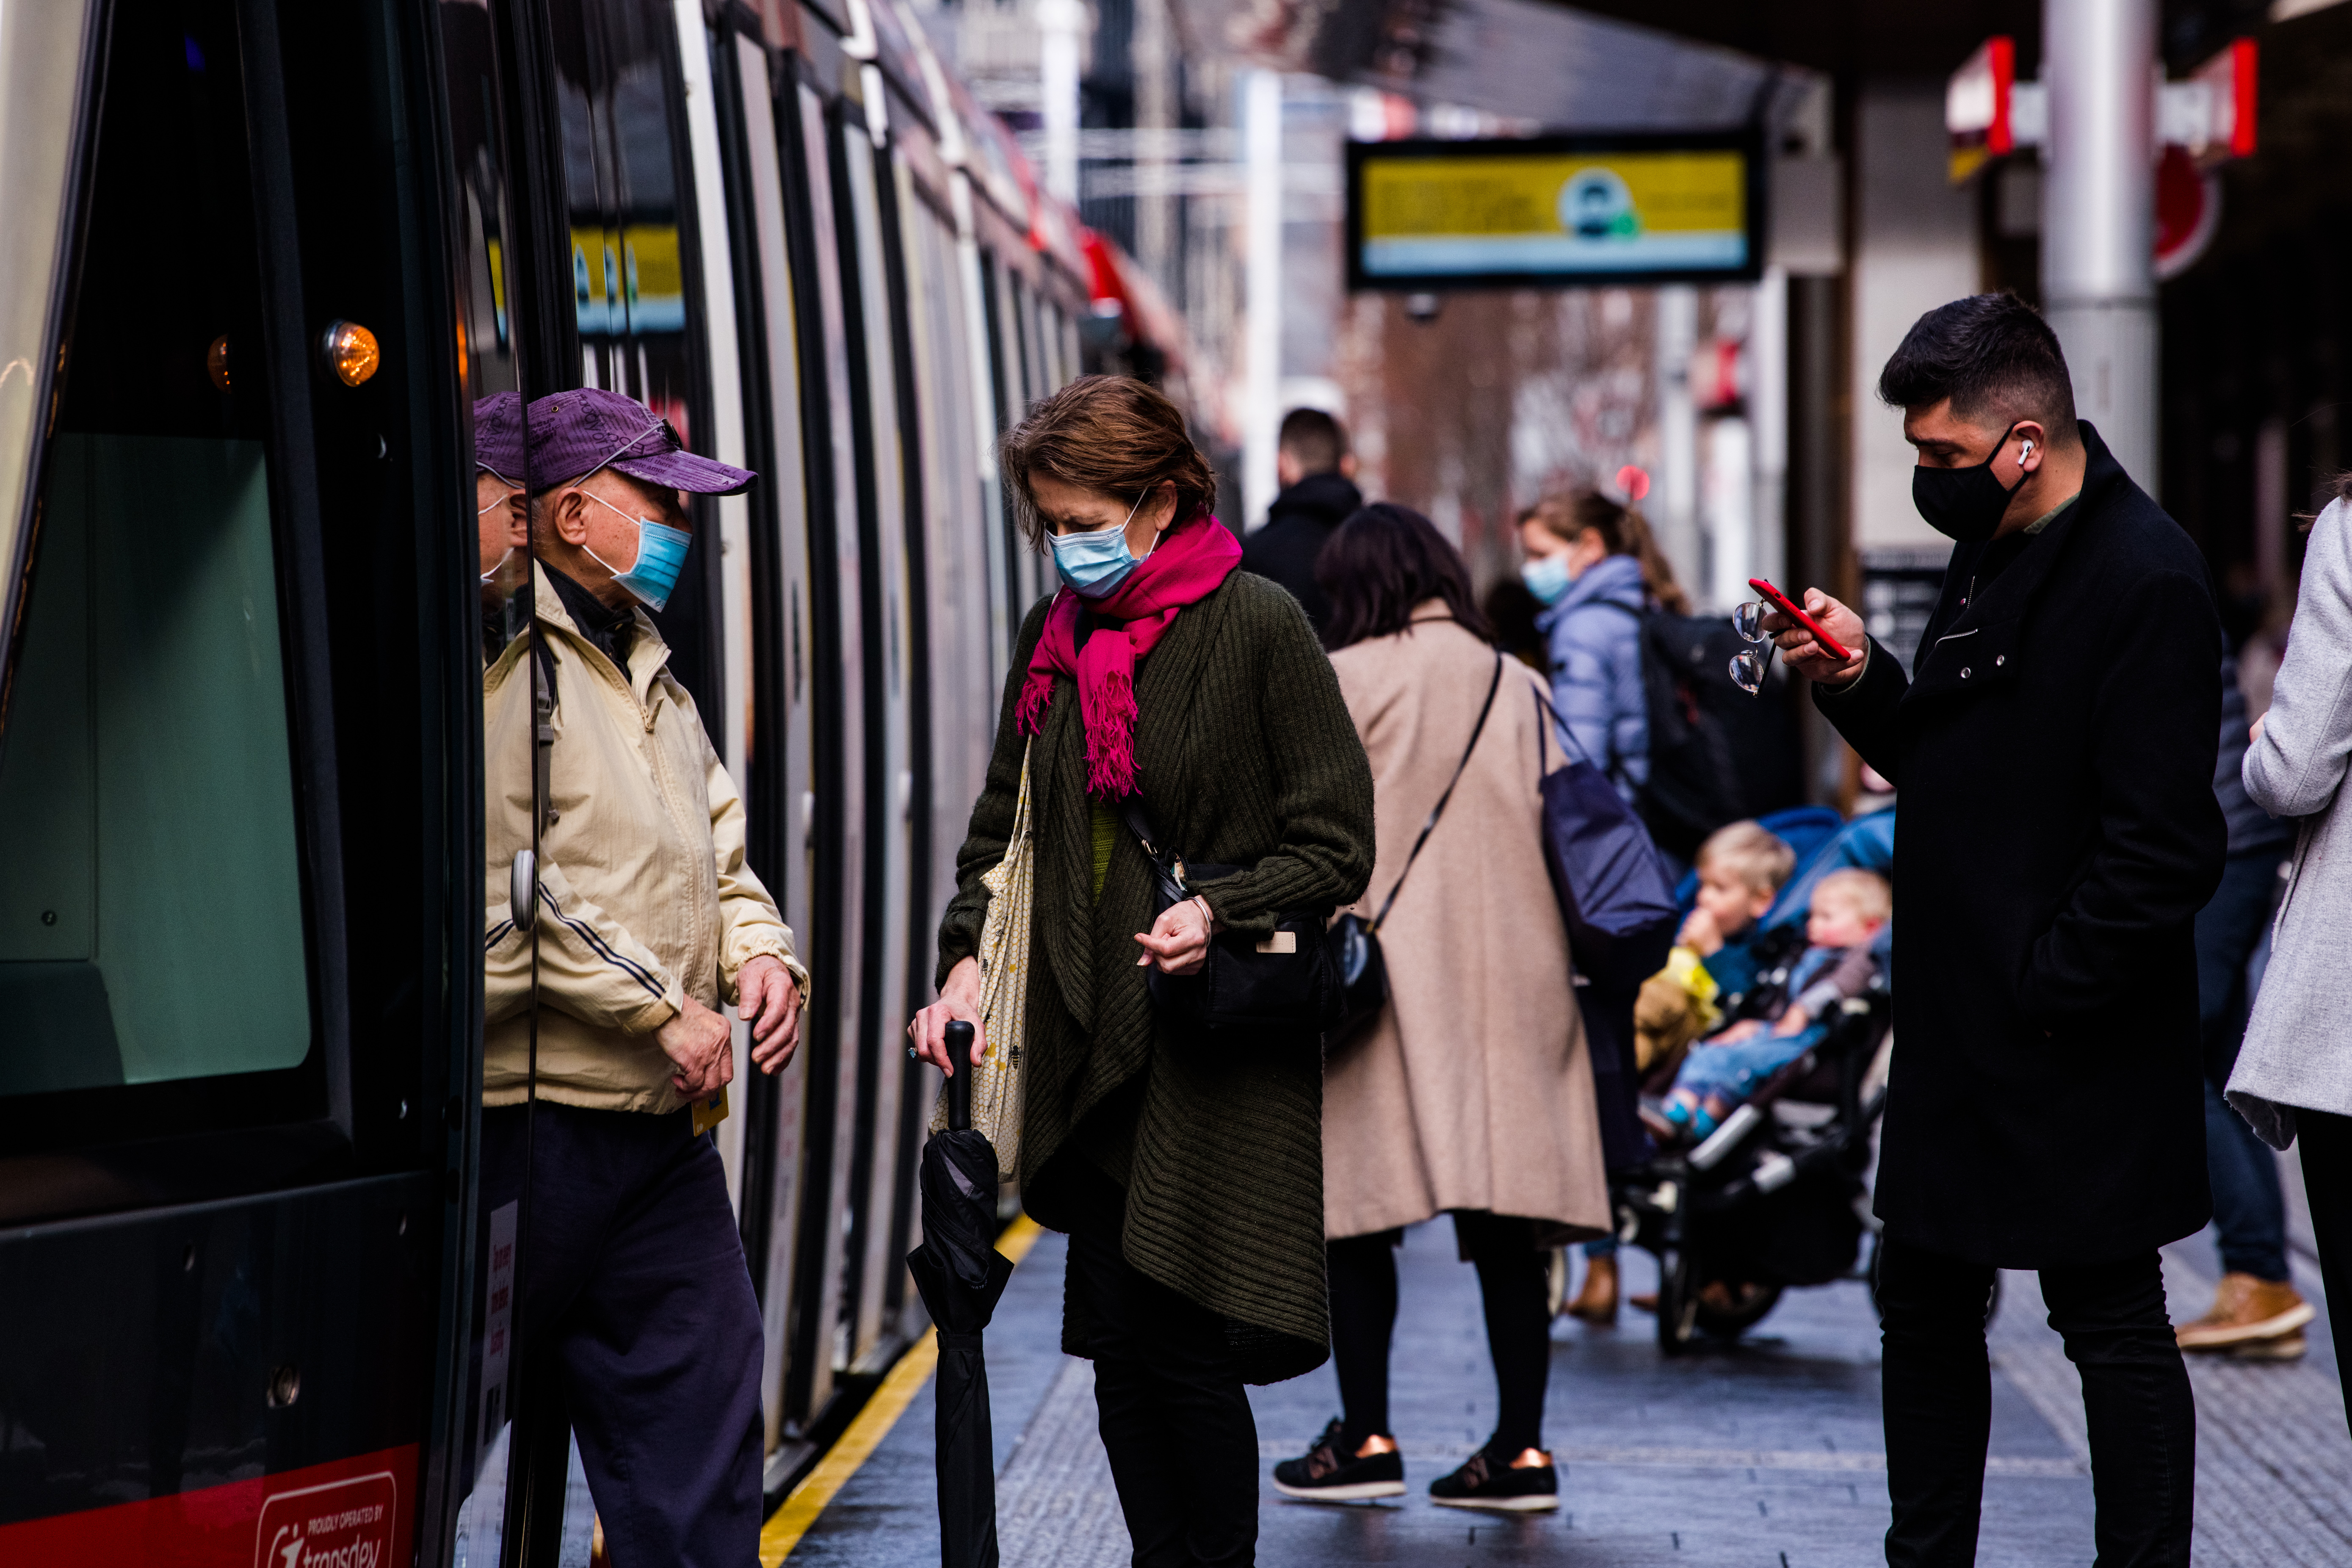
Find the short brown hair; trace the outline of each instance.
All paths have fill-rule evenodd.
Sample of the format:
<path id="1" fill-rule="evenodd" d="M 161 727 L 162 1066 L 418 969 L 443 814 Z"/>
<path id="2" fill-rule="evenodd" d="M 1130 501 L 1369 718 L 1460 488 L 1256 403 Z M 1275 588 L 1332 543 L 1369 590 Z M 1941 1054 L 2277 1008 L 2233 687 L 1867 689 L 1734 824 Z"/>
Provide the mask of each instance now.
<path id="1" fill-rule="evenodd" d="M 1787 842 L 1752 820 L 1738 821 L 1716 831 L 1700 846 L 1696 863 L 1700 869 L 1718 868 L 1755 892 L 1776 893 L 1795 869 L 1795 851 Z"/>
<path id="2" fill-rule="evenodd" d="M 1001 438 L 1000 459 L 1024 534 L 1035 549 L 1045 550 L 1047 534 L 1030 491 L 1030 476 L 1039 472 L 1066 484 L 1127 500 L 1166 482 L 1175 485 L 1177 524 L 1209 510 L 1215 496 L 1215 475 L 1188 435 L 1183 414 L 1163 395 L 1139 379 L 1097 374 L 1079 378 L 1031 407 L 1026 416 Z"/>
<path id="3" fill-rule="evenodd" d="M 1667 612 L 1686 616 L 1691 609 L 1686 593 L 1676 584 L 1672 566 L 1657 545 L 1641 512 L 1634 507 L 1621 504 L 1594 489 L 1584 490 L 1545 498 L 1520 514 L 1519 522 L 1537 521 L 1556 537 L 1572 543 L 1587 531 L 1598 532 L 1609 555 L 1633 555 L 1640 564 L 1648 595 Z"/>
<path id="4" fill-rule="evenodd" d="M 1311 475 L 1337 471 L 1349 450 L 1345 432 L 1338 421 L 1325 411 L 1309 407 L 1292 409 L 1279 425 L 1278 448 L 1291 455 L 1304 473 Z"/>
<path id="5" fill-rule="evenodd" d="M 1865 922 L 1882 923 L 1892 917 L 1891 886 L 1884 877 L 1874 871 L 1859 868 L 1844 868 L 1826 873 L 1813 887 L 1811 903 L 1817 907 L 1825 897 L 1844 900 Z"/>

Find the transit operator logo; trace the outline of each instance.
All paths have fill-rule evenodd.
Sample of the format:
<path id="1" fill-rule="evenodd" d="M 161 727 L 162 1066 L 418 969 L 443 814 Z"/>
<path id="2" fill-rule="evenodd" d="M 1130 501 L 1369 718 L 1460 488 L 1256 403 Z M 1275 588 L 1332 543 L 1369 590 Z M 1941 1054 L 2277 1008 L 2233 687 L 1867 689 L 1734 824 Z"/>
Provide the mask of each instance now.
<path id="1" fill-rule="evenodd" d="M 383 1472 L 271 1496 L 264 1505 L 257 1531 L 256 1568 L 390 1568 L 397 1506 L 397 1485 L 392 1473 Z"/>

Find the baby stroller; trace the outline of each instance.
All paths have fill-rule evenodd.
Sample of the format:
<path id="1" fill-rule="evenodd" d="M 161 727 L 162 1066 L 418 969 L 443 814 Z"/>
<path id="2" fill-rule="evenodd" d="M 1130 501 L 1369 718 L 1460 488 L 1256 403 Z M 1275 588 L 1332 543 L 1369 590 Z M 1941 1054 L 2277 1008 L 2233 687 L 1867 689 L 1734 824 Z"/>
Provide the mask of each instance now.
<path id="1" fill-rule="evenodd" d="M 1853 1275 L 1864 1231 L 1863 1181 L 1884 1099 L 1884 1062 L 1891 1024 L 1891 995 L 1884 984 L 1843 1003 L 1819 1043 L 1769 1079 L 1707 1138 L 1689 1150 L 1668 1152 L 1612 1176 L 1612 1204 L 1620 1243 L 1640 1246 L 1658 1258 L 1657 1330 L 1663 1353 L 1681 1355 L 1699 1332 L 1734 1340 L 1770 1312 L 1786 1289 L 1826 1283 Z M 1726 1000 L 1726 1021 L 1770 1016 L 1804 947 L 1804 914 L 1813 884 L 1829 869 L 1857 865 L 1885 870 L 1891 860 L 1891 823 L 1885 816 L 1859 819 L 1805 847 L 1811 850 L 1759 925 L 1760 971 L 1749 992 Z"/>

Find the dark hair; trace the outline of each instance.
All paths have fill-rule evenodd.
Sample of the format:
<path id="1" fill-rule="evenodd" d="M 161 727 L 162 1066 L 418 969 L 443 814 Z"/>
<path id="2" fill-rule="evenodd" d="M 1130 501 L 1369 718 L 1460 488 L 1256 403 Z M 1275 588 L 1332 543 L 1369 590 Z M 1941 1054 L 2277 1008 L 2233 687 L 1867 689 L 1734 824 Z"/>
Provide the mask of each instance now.
<path id="1" fill-rule="evenodd" d="M 1972 423 L 2009 423 L 2029 417 L 2042 422 L 2053 444 L 2071 444 L 2078 438 L 2070 375 L 2057 337 L 2039 313 L 2010 291 L 1970 296 L 1931 310 L 1917 320 L 1883 369 L 1877 390 L 1882 402 L 1908 410 L 1927 407 L 1949 398 L 1953 414 Z"/>
<path id="2" fill-rule="evenodd" d="M 1689 614 L 1689 598 L 1677 584 L 1671 567 L 1638 509 L 1619 503 L 1595 490 L 1589 489 L 1549 497 L 1519 513 L 1518 522 L 1538 521 L 1556 537 L 1572 542 L 1587 531 L 1598 531 L 1609 554 L 1633 556 L 1639 562 L 1647 595 L 1661 607 L 1677 616 Z"/>
<path id="3" fill-rule="evenodd" d="M 1081 377 L 1031 407 L 1026 416 L 1001 438 L 1000 458 L 1021 528 L 1034 548 L 1044 551 L 1047 535 L 1030 490 L 1031 475 L 1038 472 L 1081 489 L 1129 500 L 1165 482 L 1175 486 L 1177 524 L 1208 511 L 1215 494 L 1215 475 L 1188 435 L 1183 415 L 1165 395 L 1139 379 L 1098 374 Z"/>
<path id="4" fill-rule="evenodd" d="M 1338 529 L 1320 551 L 1314 576 L 1332 603 L 1323 631 L 1324 645 L 1334 651 L 1368 638 L 1390 635 L 1406 628 L 1416 606 L 1433 599 L 1443 599 L 1452 618 L 1483 639 L 1487 636 L 1487 625 L 1475 600 L 1469 573 L 1460 554 L 1425 516 L 1402 505 L 1380 501 L 1357 510 Z"/>
<path id="5" fill-rule="evenodd" d="M 1349 450 L 1344 429 L 1331 415 L 1313 407 L 1295 408 L 1285 416 L 1279 428 L 1278 447 L 1292 454 L 1304 472 L 1310 474 L 1336 471 Z"/>

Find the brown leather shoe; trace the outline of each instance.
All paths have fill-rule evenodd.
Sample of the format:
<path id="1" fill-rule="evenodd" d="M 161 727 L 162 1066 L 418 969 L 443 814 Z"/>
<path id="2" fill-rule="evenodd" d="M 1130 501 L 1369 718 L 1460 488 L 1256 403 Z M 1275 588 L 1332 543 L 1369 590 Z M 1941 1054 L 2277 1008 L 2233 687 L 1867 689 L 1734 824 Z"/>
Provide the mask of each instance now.
<path id="1" fill-rule="evenodd" d="M 2212 1308 L 2200 1318 L 2177 1328 L 2177 1341 L 2183 1351 L 2231 1350 L 2262 1342 L 2275 1342 L 2294 1334 L 2315 1317 L 2315 1310 L 2289 1283 L 2267 1281 L 2242 1272 L 2230 1272 L 2221 1277 Z"/>
<path id="2" fill-rule="evenodd" d="M 1579 1294 L 1562 1309 L 1566 1313 L 1593 1326 L 1612 1327 L 1617 1321 L 1619 1306 L 1619 1276 L 1614 1257 L 1588 1258 L 1586 1271 Z"/>

